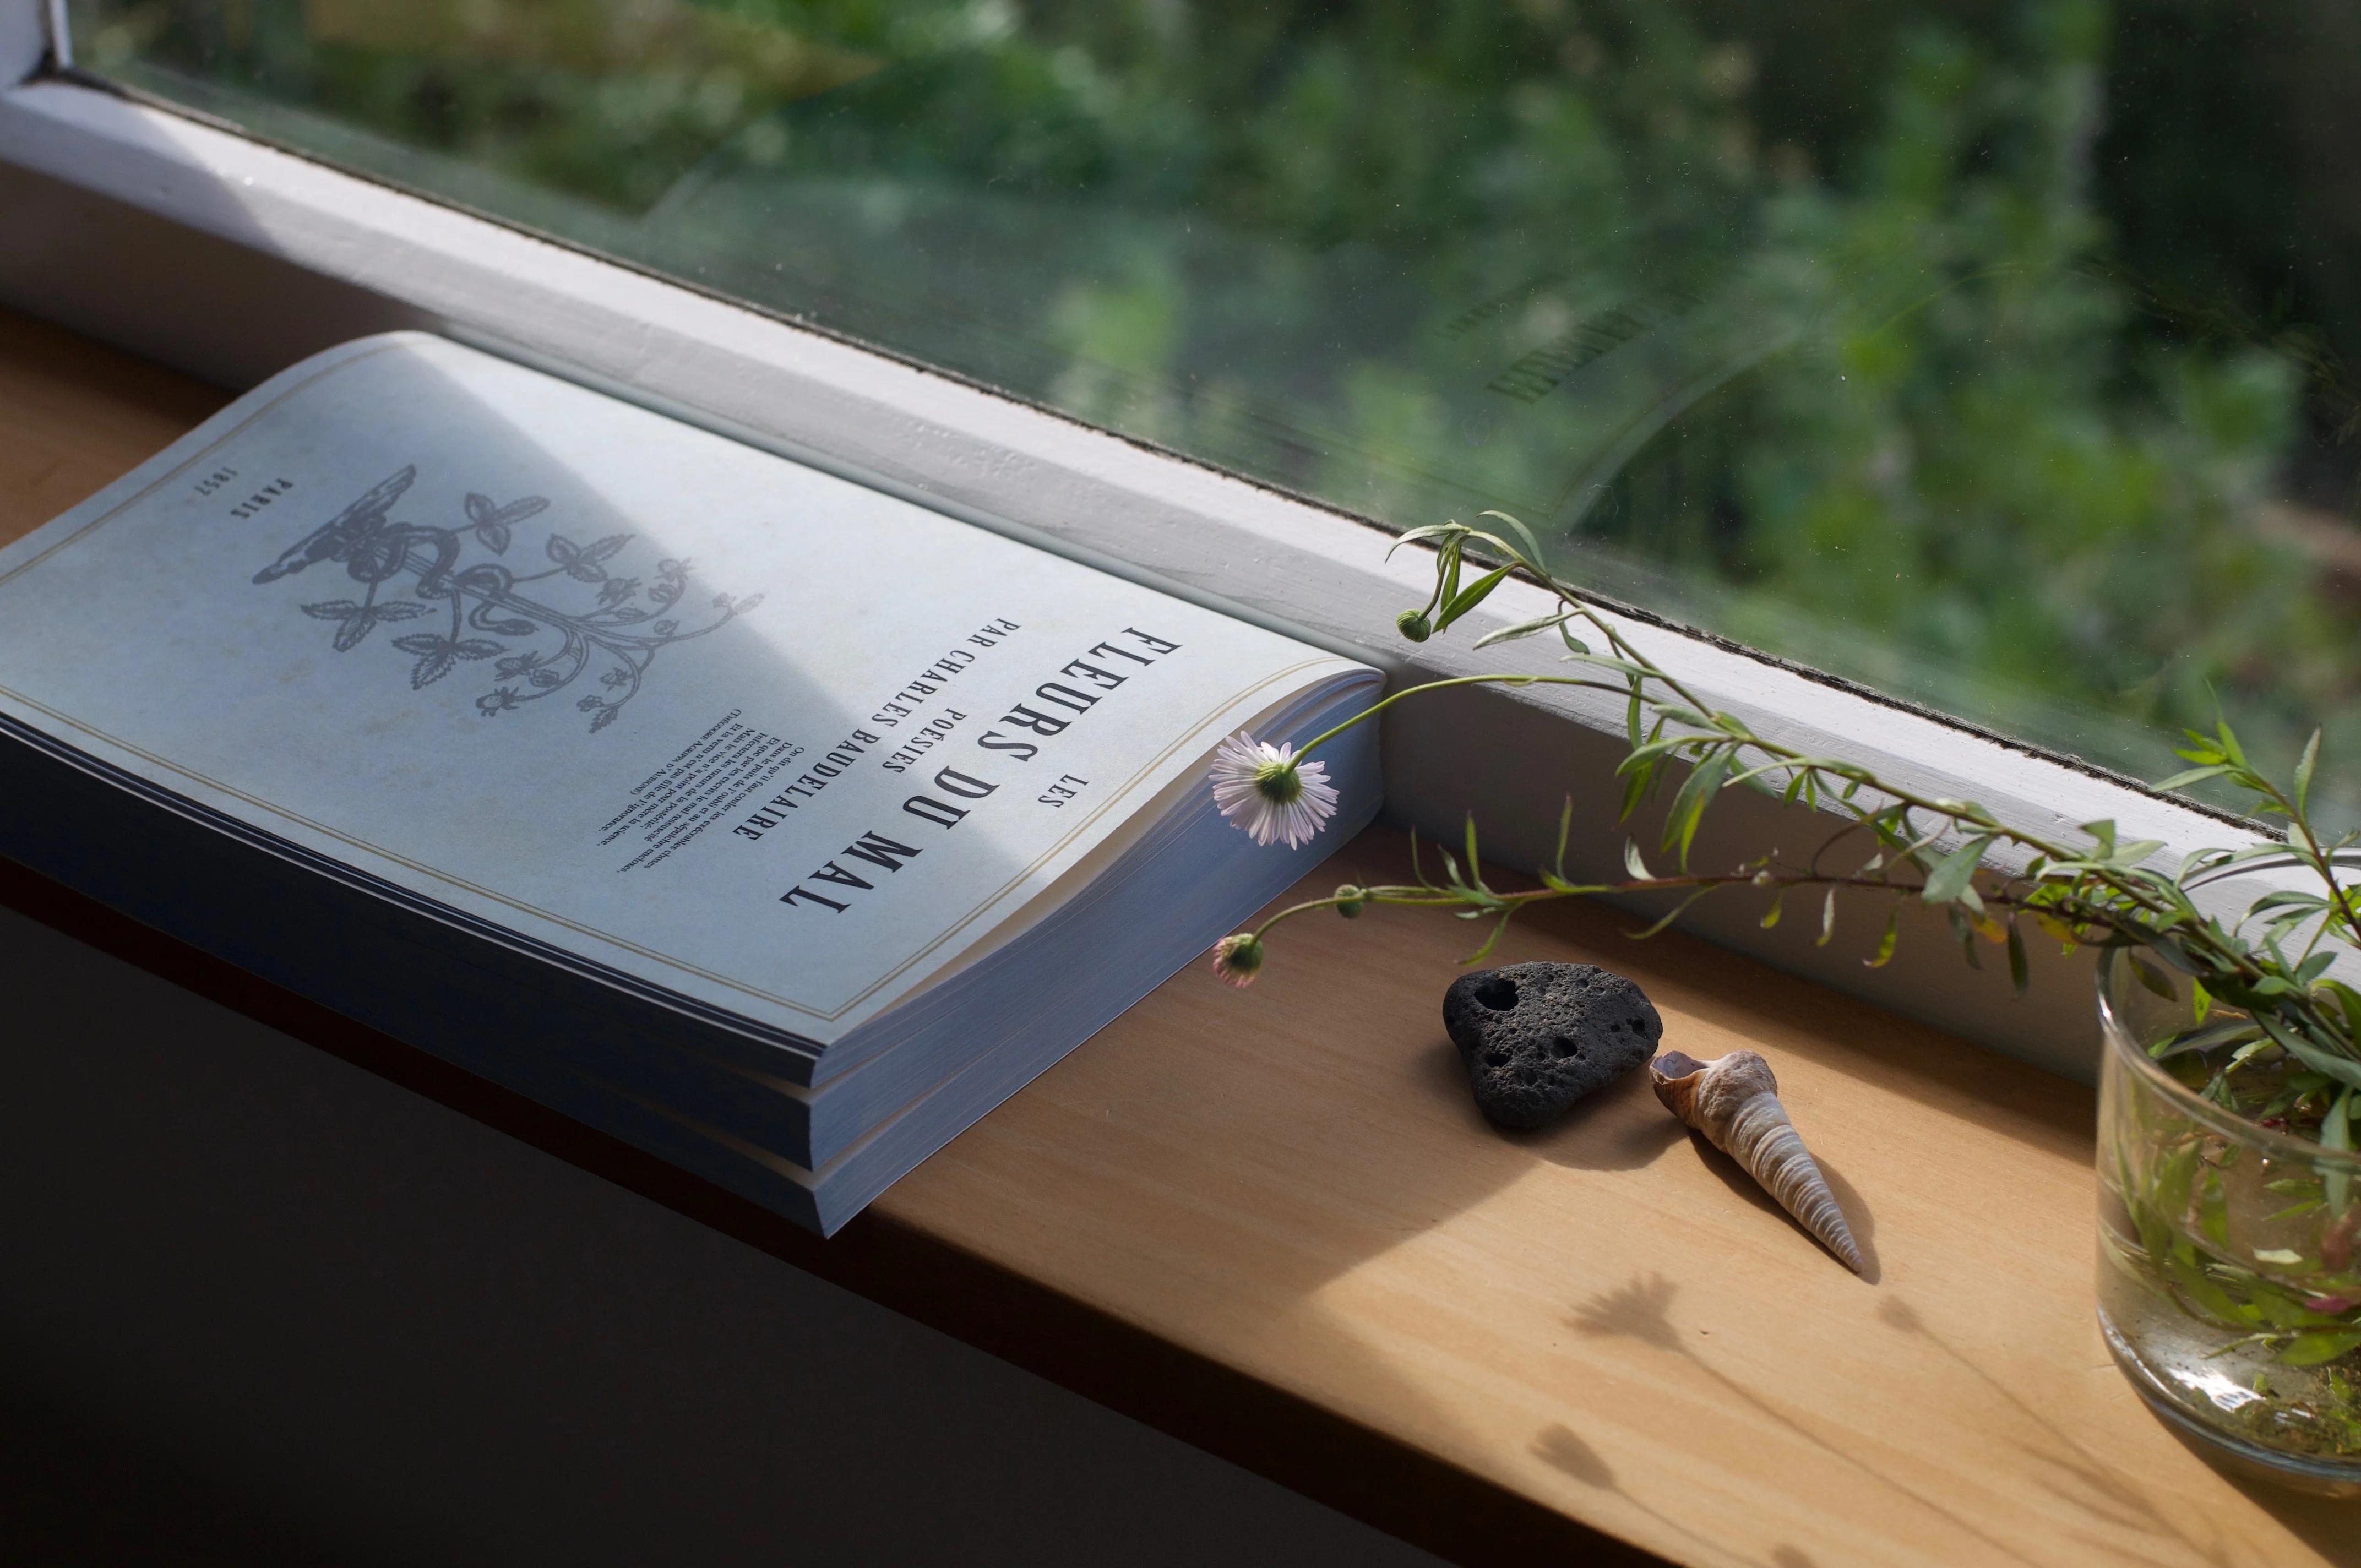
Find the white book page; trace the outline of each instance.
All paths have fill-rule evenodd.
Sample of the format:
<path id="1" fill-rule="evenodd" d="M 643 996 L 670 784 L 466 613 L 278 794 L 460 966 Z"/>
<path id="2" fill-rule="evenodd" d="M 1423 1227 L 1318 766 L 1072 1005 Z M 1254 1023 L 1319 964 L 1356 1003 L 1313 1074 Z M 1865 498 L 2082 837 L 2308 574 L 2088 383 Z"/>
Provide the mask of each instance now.
<path id="1" fill-rule="evenodd" d="M 142 778 L 445 905 L 642 981 L 825 1046 L 980 941 L 1202 758 L 1218 739 L 1296 691 L 1357 668 L 1327 653 L 577 386 L 423 334 L 348 343 L 274 378 L 108 490 L 0 554 L 0 711 Z"/>

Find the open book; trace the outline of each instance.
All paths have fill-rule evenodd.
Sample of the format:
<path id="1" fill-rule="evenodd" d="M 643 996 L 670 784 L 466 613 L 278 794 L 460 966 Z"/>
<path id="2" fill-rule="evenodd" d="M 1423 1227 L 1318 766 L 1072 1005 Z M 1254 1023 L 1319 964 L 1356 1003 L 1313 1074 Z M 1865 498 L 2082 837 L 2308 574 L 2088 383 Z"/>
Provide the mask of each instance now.
<path id="1" fill-rule="evenodd" d="M 1287 886 L 1373 814 L 1378 791 L 1371 726 L 1323 748 L 1343 818 L 1301 849 L 1260 846 L 1220 818 L 1204 779 L 1211 751 L 1230 732 L 1301 741 L 1367 704 L 1378 677 L 1367 667 L 581 387 L 426 334 L 397 334 L 345 344 L 278 375 L 95 498 L 0 553 L 0 762 L 11 799 L 0 850 L 252 970 L 827 1232 Z"/>

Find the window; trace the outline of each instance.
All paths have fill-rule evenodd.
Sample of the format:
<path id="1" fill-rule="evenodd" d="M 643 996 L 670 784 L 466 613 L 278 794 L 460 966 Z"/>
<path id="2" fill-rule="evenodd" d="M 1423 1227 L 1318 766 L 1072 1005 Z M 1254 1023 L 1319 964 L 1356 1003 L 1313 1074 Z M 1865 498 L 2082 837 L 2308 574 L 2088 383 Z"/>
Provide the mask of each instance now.
<path id="1" fill-rule="evenodd" d="M 316 155 L 819 325 L 1396 527 L 1500 506 L 1565 541 L 1570 571 L 1612 596 L 2056 750 L 2149 777 L 2172 768 L 2171 736 L 2222 706 L 2282 762 L 2323 718 L 2334 773 L 2361 779 L 2361 529 L 2355 518 L 2361 336 L 2361 192 L 2341 151 L 2361 138 L 2361 19 L 2331 0 L 2274 0 L 2258 14 L 2212 0 L 1739 4 L 1726 0 L 71 0 L 82 67 Z"/>

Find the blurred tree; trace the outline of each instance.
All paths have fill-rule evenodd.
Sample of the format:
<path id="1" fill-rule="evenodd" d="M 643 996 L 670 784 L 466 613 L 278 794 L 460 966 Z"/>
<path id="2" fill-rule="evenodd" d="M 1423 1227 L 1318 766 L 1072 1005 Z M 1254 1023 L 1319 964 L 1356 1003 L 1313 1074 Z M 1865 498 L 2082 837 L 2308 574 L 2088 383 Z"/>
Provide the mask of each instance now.
<path id="1" fill-rule="evenodd" d="M 75 23 L 96 66 L 300 142 L 341 136 L 330 151 L 1400 526 L 1501 504 L 1555 532 L 1601 589 L 2047 745 L 2149 774 L 2170 768 L 2169 735 L 2224 703 L 2266 756 L 2290 758 L 2314 718 L 2330 722 L 2330 762 L 2361 778 L 2361 534 L 2354 517 L 2361 321 L 2359 13 L 2342 1 L 2191 0 L 76 0 Z"/>

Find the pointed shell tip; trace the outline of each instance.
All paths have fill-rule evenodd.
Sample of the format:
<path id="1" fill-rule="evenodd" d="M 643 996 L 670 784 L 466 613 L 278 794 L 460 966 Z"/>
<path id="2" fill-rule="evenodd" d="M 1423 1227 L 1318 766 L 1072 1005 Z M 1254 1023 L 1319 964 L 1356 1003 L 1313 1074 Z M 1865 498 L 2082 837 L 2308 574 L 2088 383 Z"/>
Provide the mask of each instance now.
<path id="1" fill-rule="evenodd" d="M 1865 1273 L 1865 1260 L 1835 1197 L 1777 1096 L 1775 1077 L 1759 1053 L 1743 1049 L 1701 1064 L 1679 1052 L 1664 1052 L 1651 1065 L 1651 1078 L 1659 1097 L 1678 1117 L 1731 1157 L 1817 1240 L 1857 1275 Z"/>

